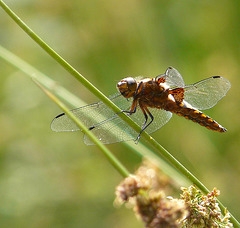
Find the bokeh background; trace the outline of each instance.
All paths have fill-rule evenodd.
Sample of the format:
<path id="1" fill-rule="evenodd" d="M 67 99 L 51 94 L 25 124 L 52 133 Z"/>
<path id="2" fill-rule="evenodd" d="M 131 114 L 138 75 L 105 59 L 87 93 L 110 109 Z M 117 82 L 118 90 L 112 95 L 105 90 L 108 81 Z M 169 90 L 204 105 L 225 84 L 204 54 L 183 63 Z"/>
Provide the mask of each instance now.
<path id="1" fill-rule="evenodd" d="M 44 40 L 89 80 L 107 95 L 116 93 L 116 81 L 127 76 L 154 76 L 164 72 L 168 66 L 174 66 L 183 76 L 187 85 L 214 75 L 221 75 L 230 80 L 232 87 L 226 97 L 207 113 L 229 130 L 224 134 L 215 133 L 177 116 L 173 117 L 170 122 L 153 135 L 157 140 L 185 165 L 210 189 L 216 187 L 221 190 L 220 199 L 236 217 L 240 217 L 240 199 L 239 195 L 240 185 L 239 173 L 240 169 L 240 122 L 239 118 L 240 54 L 240 2 L 227 0 L 219 1 L 161 1 L 127 0 L 117 1 L 111 0 L 67 1 L 45 0 L 37 1 L 29 0 L 19 1 L 7 0 L 8 5 Z M 135 219 L 132 211 L 124 207 L 118 208 L 113 207 L 115 187 L 122 179 L 96 147 L 83 145 L 82 133 L 55 133 L 50 130 L 51 119 L 62 111 L 40 91 L 38 87 L 23 73 L 1 59 L 0 66 L 0 227 L 109 227 L 113 228 L 128 227 L 143 227 L 142 223 Z M 96 98 L 55 62 L 41 49 L 0 9 L 0 44 L 55 80 L 87 103 L 96 102 Z M 141 161 L 139 157 L 127 148 L 123 142 L 108 146 L 115 154 L 131 171 L 135 170 Z"/>

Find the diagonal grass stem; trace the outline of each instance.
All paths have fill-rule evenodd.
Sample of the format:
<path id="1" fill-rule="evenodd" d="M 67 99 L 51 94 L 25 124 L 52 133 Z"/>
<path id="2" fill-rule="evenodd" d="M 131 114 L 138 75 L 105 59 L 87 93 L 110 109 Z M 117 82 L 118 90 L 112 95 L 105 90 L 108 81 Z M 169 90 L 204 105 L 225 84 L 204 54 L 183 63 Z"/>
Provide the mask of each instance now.
<path id="1" fill-rule="evenodd" d="M 128 175 L 130 174 L 128 171 L 114 155 L 101 143 L 91 131 L 90 132 L 86 126 L 70 111 L 68 109 L 55 95 L 45 88 L 38 82 L 35 79 L 34 81 L 48 97 L 60 107 L 69 117 L 70 118 L 77 124 L 80 129 L 82 129 L 83 133 L 87 134 L 90 139 L 95 143 L 104 154 L 115 169 L 124 177 L 130 176 Z"/>
<path id="2" fill-rule="evenodd" d="M 116 113 L 119 113 L 121 110 L 115 105 L 101 92 L 94 86 L 75 69 L 66 61 L 59 55 L 50 47 L 25 24 L 6 4 L 1 0 L 0 1 L 0 5 L 7 14 L 26 32 L 29 36 L 57 62 L 87 88 L 101 100 L 110 108 Z M 209 190 L 189 171 L 178 161 L 164 148 L 158 143 L 148 134 L 145 132 L 143 132 L 142 137 L 157 151 L 156 154 L 161 157 L 162 157 L 169 162 L 180 172 L 199 188 L 205 194 L 209 193 Z M 119 116 L 131 126 L 136 131 L 140 132 L 141 128 L 126 115 L 122 112 Z M 240 225 L 236 219 L 231 215 L 230 221 L 237 227 L 240 227 Z M 225 211 L 225 207 L 218 201 L 220 207 L 223 213 Z"/>

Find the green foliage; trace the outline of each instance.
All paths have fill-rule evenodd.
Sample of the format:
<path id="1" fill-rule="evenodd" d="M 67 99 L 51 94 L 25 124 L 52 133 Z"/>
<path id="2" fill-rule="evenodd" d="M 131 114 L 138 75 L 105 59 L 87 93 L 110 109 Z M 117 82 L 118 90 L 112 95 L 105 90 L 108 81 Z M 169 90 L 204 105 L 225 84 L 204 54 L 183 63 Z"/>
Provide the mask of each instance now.
<path id="1" fill-rule="evenodd" d="M 183 1 L 179 2 L 167 1 L 150 2 L 136 1 L 106 1 L 90 1 L 20 1 L 11 6 L 40 36 L 73 65 L 106 94 L 115 93 L 115 84 L 121 77 L 142 75 L 153 76 L 163 72 L 170 64 L 179 70 L 188 84 L 213 75 L 221 75 L 229 79 L 233 86 L 227 97 L 207 113 L 228 128 L 228 133 L 221 135 L 206 130 L 183 119 L 175 117 L 163 128 L 153 135 L 195 173 L 199 173 L 207 186 L 215 185 L 221 190 L 223 199 L 232 213 L 239 216 L 239 184 L 237 170 L 239 166 L 239 94 L 237 85 L 239 85 L 239 52 L 237 48 L 239 44 L 239 3 L 230 1 L 194 2 Z M 29 226 L 74 227 L 78 226 L 89 227 L 126 227 L 130 215 L 124 211 L 115 211 L 110 207 L 113 197 L 112 193 L 115 185 L 119 182 L 119 176 L 115 174 L 104 158 L 96 152 L 94 147 L 83 146 L 80 134 L 57 134 L 50 131 L 50 121 L 60 110 L 50 103 L 24 74 L 0 60 L 1 75 L 0 92 L 1 109 L 0 120 L 1 127 L 0 136 L 0 162 L 1 166 L 0 183 L 0 194 L 2 199 L 0 209 L 0 225 L 7 227 L 13 226 L 24 227 Z M 1 11 L 0 18 L 1 33 L 0 40 L 1 44 L 27 61 L 60 82 L 87 102 L 93 102 L 97 100 L 57 65 L 40 49 Z M 136 165 L 136 157 L 124 148 L 123 144 L 111 146 L 119 157 L 130 167 Z M 140 227 L 134 219 L 131 227 Z"/>

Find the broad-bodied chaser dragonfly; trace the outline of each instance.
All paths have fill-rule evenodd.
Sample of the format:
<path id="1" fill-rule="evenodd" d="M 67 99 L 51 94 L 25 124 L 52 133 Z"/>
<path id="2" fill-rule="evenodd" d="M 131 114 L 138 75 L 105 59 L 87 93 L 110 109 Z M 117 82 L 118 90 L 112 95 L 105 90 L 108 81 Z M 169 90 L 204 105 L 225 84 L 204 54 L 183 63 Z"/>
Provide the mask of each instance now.
<path id="1" fill-rule="evenodd" d="M 102 143 L 107 144 L 135 139 L 139 140 L 142 130 L 152 134 L 168 122 L 174 113 L 199 124 L 211 130 L 219 132 L 224 132 L 227 130 L 210 117 L 199 111 L 209 109 L 217 104 L 217 102 L 225 96 L 231 86 L 230 82 L 226 79 L 220 76 L 214 76 L 203 80 L 191 85 L 185 85 L 183 78 L 176 69 L 169 67 L 165 73 L 154 78 L 136 78 L 128 77 L 123 79 L 117 83 L 117 87 L 120 93 L 109 98 L 142 128 L 141 132 L 137 132 L 129 126 L 116 114 L 102 102 L 94 103 L 70 111 L 79 118 L 97 137 Z M 64 112 L 53 119 L 51 129 L 58 132 L 67 131 L 74 131 L 81 130 Z M 89 145 L 93 144 L 88 137 L 84 134 L 84 142 Z"/>

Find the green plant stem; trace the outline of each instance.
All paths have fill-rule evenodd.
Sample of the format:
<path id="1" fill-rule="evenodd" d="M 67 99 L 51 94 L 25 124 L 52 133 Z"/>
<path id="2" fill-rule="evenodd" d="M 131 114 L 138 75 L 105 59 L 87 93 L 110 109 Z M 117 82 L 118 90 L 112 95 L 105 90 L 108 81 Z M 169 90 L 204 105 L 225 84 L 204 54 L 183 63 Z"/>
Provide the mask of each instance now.
<path id="1" fill-rule="evenodd" d="M 8 62 L 34 79 L 38 81 L 47 88 L 54 92 L 54 94 L 55 94 L 63 100 L 71 105 L 71 106 L 78 107 L 81 105 L 84 105 L 84 102 L 82 101 L 77 97 L 61 86 L 55 81 L 48 77 L 44 74 L 40 72 L 32 66 L 15 55 L 0 45 L 0 57 L 1 57 Z"/>
<path id="2" fill-rule="evenodd" d="M 70 111 L 68 109 L 55 95 L 45 88 L 38 82 L 35 80 L 34 80 L 37 85 L 42 89 L 44 93 L 60 107 L 69 117 L 70 118 L 77 124 L 80 129 L 82 129 L 82 132 L 88 135 L 88 136 L 99 148 L 102 151 L 109 161 L 118 172 L 124 177 L 126 177 L 130 175 L 130 174 L 128 171 L 114 155 L 101 143 L 91 131 L 90 132 L 86 126 Z"/>
<path id="3" fill-rule="evenodd" d="M 121 110 L 114 104 L 102 93 L 87 80 L 69 64 L 59 55 L 51 48 L 40 38 L 17 16 L 2 0 L 0 0 L 0 5 L 5 11 L 24 31 L 42 48 L 65 69 L 83 84 L 87 88 L 101 100 L 110 108 L 116 113 L 119 113 Z M 143 132 L 142 137 L 152 146 L 158 151 L 157 154 L 162 157 L 169 162 L 193 183 L 205 194 L 209 192 L 209 190 L 192 174 L 179 162 L 165 149 L 159 144 L 149 135 L 145 132 Z M 142 129 L 126 115 L 122 113 L 118 115 L 132 127 L 132 128 L 138 132 Z M 239 222 L 231 215 L 230 221 L 237 227 L 240 227 Z M 225 208 L 221 203 L 220 207 L 223 213 Z"/>
<path id="4" fill-rule="evenodd" d="M 86 79 L 75 69 L 59 55 L 49 46 L 26 25 L 2 0 L 0 0 L 0 5 L 7 14 L 25 31 L 39 46 L 43 49 L 56 61 L 66 70 L 78 80 L 87 88 L 101 100 L 108 105 L 111 109 L 117 113 L 121 111 L 118 107 L 108 100 L 108 98 L 94 86 Z"/>
<path id="5" fill-rule="evenodd" d="M 51 79 L 37 70 L 33 67 L 10 52 L 4 48 L 0 46 L 0 57 L 1 57 L 9 62 L 19 69 L 21 70 L 27 74 L 32 78 L 34 82 L 39 82 L 37 83 L 44 92 L 53 100 L 57 103 L 60 108 L 66 113 L 70 113 L 70 114 L 74 119 L 75 123 L 77 120 L 79 128 L 87 130 L 85 131 L 88 136 L 90 132 L 92 136 L 94 136 L 95 140 L 94 142 L 99 146 L 99 140 L 97 144 L 96 141 L 96 137 L 81 123 L 80 123 L 79 119 L 74 116 L 63 104 L 63 103 L 58 100 L 50 91 L 43 88 L 40 84 L 47 88 L 52 90 L 60 97 L 69 103 L 74 106 L 78 106 L 81 103 L 83 103 L 80 99 L 76 97 L 72 94 L 62 87 L 58 85 L 56 85 L 56 82 Z M 125 167 L 117 160 L 105 146 L 99 148 L 104 152 L 104 153 L 112 165 L 121 173 L 123 177 L 125 177 L 129 175 L 129 173 Z M 71 102 L 68 101 L 70 100 Z"/>

